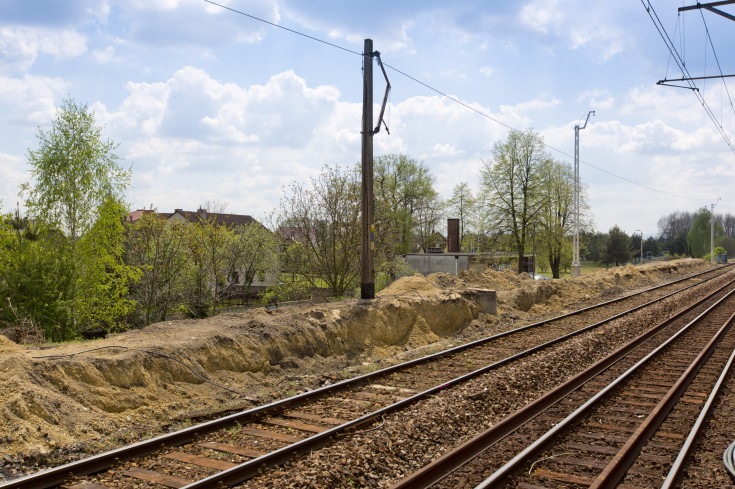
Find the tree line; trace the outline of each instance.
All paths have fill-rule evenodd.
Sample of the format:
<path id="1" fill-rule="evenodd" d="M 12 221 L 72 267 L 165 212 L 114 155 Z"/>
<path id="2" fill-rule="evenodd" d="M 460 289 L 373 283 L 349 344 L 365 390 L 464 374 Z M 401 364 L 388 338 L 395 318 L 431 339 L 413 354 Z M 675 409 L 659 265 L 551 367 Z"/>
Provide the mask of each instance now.
<path id="1" fill-rule="evenodd" d="M 131 170 L 121 166 L 116 143 L 105 139 L 87 106 L 65 99 L 49 131 L 39 129 L 37 147 L 28 151 L 31 178 L 19 189 L 27 211 L 2 215 L 0 224 L 0 327 L 32 324 L 49 340 L 67 340 L 91 329 L 117 331 L 165 320 L 173 314 L 200 317 L 216 314 L 233 293 L 246 294 L 255 281 L 271 283 L 263 295 L 264 302 L 301 299 L 317 288 L 337 297 L 349 295 L 360 283 L 360 165 L 324 166 L 317 176 L 285 186 L 280 204 L 266 222 L 233 227 L 225 225 L 214 211 L 191 222 L 172 222 L 151 210 L 135 222 L 128 222 L 124 194 L 130 182 Z M 411 271 L 401 255 L 428 249 L 442 243 L 447 217 L 459 218 L 461 251 L 513 255 L 518 272 L 527 270 L 527 258 L 535 248 L 537 262 L 556 278 L 571 264 L 571 238 L 574 204 L 574 183 L 571 165 L 552 159 L 539 135 L 532 130 L 510 132 L 505 140 L 496 142 L 475 181 L 458 184 L 449 199 L 443 200 L 435 188 L 435 178 L 423 162 L 404 154 L 379 155 L 374 162 L 376 290 Z M 619 246 L 631 251 L 636 244 L 616 227 L 605 235 L 592 232 L 584 192 L 581 197 L 583 254 L 596 261 L 625 262 L 631 255 L 614 254 Z M 680 243 L 682 229 L 686 228 L 686 252 L 698 252 L 699 233 L 698 214 L 675 213 L 660 220 L 662 243 Z M 720 240 L 734 227 L 731 216 L 723 216 Z"/>
<path id="2" fill-rule="evenodd" d="M 641 248 L 645 256 L 689 257 L 710 259 L 711 234 L 714 230 L 714 254 L 735 255 L 735 216 L 728 213 L 712 215 L 709 209 L 703 207 L 696 211 L 676 211 L 661 217 L 657 222 L 658 237 L 650 236 L 641 242 L 641 234 L 628 235 L 615 225 L 608 233 L 584 233 L 580 239 L 584 244 L 583 255 L 586 259 L 605 265 L 625 263 L 640 256 Z"/>

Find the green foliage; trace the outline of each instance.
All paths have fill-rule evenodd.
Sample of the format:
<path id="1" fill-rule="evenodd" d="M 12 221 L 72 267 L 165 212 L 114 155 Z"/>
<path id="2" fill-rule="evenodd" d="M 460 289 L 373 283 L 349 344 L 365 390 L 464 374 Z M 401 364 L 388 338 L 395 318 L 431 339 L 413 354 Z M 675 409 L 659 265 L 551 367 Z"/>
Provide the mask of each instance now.
<path id="1" fill-rule="evenodd" d="M 21 185 L 21 193 L 27 196 L 26 204 L 31 220 L 65 233 L 64 261 L 68 261 L 71 275 L 71 285 L 69 293 L 71 321 L 74 329 L 83 329 L 91 325 L 79 324 L 80 319 L 109 324 L 119 313 L 128 309 L 125 294 L 125 283 L 134 278 L 127 269 L 118 267 L 120 254 L 119 239 L 121 228 L 108 223 L 107 212 L 112 212 L 111 208 L 104 209 L 107 202 L 121 202 L 124 191 L 129 183 L 131 173 L 122 169 L 116 162 L 120 159 L 114 152 L 118 144 L 103 138 L 92 113 L 88 112 L 86 105 L 79 105 L 72 100 L 64 100 L 49 131 L 38 130 L 38 148 L 28 150 L 31 180 Z M 97 238 L 89 233 L 103 232 L 103 237 Z M 92 312 L 103 305 L 106 312 Z M 118 304 L 105 304 L 106 300 L 120 301 Z"/>
<path id="2" fill-rule="evenodd" d="M 630 260 L 631 254 L 631 240 L 629 236 L 616 225 L 609 231 L 606 245 L 601 257 L 601 263 L 605 265 L 615 264 L 615 267 L 625 263 Z"/>
<path id="3" fill-rule="evenodd" d="M 718 246 L 714 247 L 715 262 L 716 260 L 717 255 L 726 254 L 727 254 L 727 252 L 724 247 Z M 703 256 L 703 260 L 710 261 L 711 257 L 711 253 L 708 253 Z"/>
<path id="4" fill-rule="evenodd" d="M 545 204 L 544 195 L 542 191 L 542 170 L 551 157 L 545 152 L 542 138 L 531 129 L 524 131 L 511 131 L 505 141 L 495 143 L 492 153 L 493 157 L 492 161 L 485 162 L 482 171 L 482 187 L 484 194 L 484 200 L 490 207 L 490 217 L 502 233 L 508 233 L 512 238 L 512 247 L 518 258 L 518 272 L 526 271 L 526 262 L 525 255 L 530 234 L 530 227 Z"/>
<path id="5" fill-rule="evenodd" d="M 234 228 L 234 239 L 230 253 L 234 259 L 231 263 L 230 276 L 237 276 L 242 289 L 247 293 L 255 280 L 260 278 L 264 279 L 271 278 L 277 275 L 279 263 L 278 258 L 278 250 L 280 242 L 276 235 L 262 225 L 256 222 Z"/>
<path id="6" fill-rule="evenodd" d="M 698 258 L 704 257 L 705 254 L 710 251 L 711 239 L 711 228 L 710 224 L 711 212 L 706 208 L 701 208 L 694 218 L 690 229 L 686 236 L 687 244 L 693 257 Z M 714 237 L 716 239 L 724 234 L 723 227 L 720 222 L 714 221 Z"/>
<path id="7" fill-rule="evenodd" d="M 715 240 L 715 244 L 719 247 L 722 247 L 730 257 L 735 256 L 735 238 L 728 236 L 721 236 Z"/>
<path id="8" fill-rule="evenodd" d="M 571 265 L 571 247 L 568 238 L 573 231 L 574 217 L 574 177 L 572 168 L 568 165 L 551 160 L 547 160 L 540 169 L 540 193 L 543 204 L 538 213 L 533 229 L 536 234 L 537 248 L 537 253 L 545 255 L 545 260 L 549 265 L 553 278 L 560 278 L 560 271 L 564 260 L 568 257 Z"/>
<path id="9" fill-rule="evenodd" d="M 197 224 L 186 226 L 186 242 L 190 259 L 185 267 L 183 276 L 185 293 L 183 299 L 186 310 L 193 317 L 199 318 L 216 314 L 218 302 L 225 292 L 232 261 L 237 259 L 229 252 L 233 251 L 234 234 L 225 226 L 216 222 L 216 218 L 201 219 Z"/>
<path id="10" fill-rule="evenodd" d="M 690 252 L 687 242 L 687 235 L 691 228 L 694 220 L 695 214 L 690 212 L 675 211 L 660 218 L 657 225 L 659 230 L 661 243 L 659 248 L 669 250 L 672 255 L 688 255 Z"/>
<path id="11" fill-rule="evenodd" d="M 452 196 L 447 202 L 448 209 L 454 217 L 459 218 L 460 222 L 460 243 L 462 243 L 465 235 L 466 223 L 474 213 L 478 201 L 474 196 L 467 182 L 462 182 L 455 186 L 453 190 Z M 461 249 L 466 250 L 463 246 Z"/>
<path id="12" fill-rule="evenodd" d="M 267 305 L 283 302 L 296 301 L 309 299 L 311 288 L 309 281 L 303 280 L 285 281 L 268 286 L 262 298 L 262 302 Z"/>
<path id="13" fill-rule="evenodd" d="M 110 196 L 100 206 L 97 220 L 91 230 L 82 237 L 78 244 L 77 253 L 85 259 L 80 262 L 77 275 L 78 305 L 78 318 L 85 329 L 101 328 L 108 332 L 113 332 L 125 329 L 124 318 L 135 308 L 135 302 L 129 298 L 129 285 L 138 281 L 142 272 L 135 267 L 126 265 L 123 260 L 123 222 L 127 212 L 123 204 Z"/>
<path id="14" fill-rule="evenodd" d="M 31 323 L 42 331 L 45 338 L 56 342 L 74 336 L 70 316 L 71 264 L 65 252 L 64 237 L 58 233 L 24 219 L 17 212 L 15 216 L 5 215 L 0 220 L 0 308 L 0 324 L 7 326 L 20 326 L 24 323 Z"/>
<path id="15" fill-rule="evenodd" d="M 374 164 L 375 219 L 378 224 L 376 240 L 376 263 L 392 260 L 393 255 L 409 253 L 415 250 L 414 243 L 414 235 L 421 241 L 426 241 L 421 238 L 431 234 L 438 222 L 440 205 L 437 192 L 433 189 L 434 179 L 429 170 L 422 162 L 403 154 L 390 154 L 376 158 Z"/>
<path id="16" fill-rule="evenodd" d="M 69 99 L 62 102 L 50 131 L 38 130 L 38 148 L 28 150 L 28 160 L 33 181 L 21 184 L 21 192 L 28 195 L 26 205 L 32 218 L 42 220 L 52 226 L 57 226 L 65 232 L 73 245 L 78 237 L 90 230 L 96 221 L 96 210 L 110 196 L 121 197 L 130 180 L 131 172 L 123 170 L 116 162 L 120 159 L 114 152 L 118 145 L 110 140 L 103 140 L 100 127 L 96 125 L 93 113 L 88 112 L 86 105 L 80 105 Z"/>

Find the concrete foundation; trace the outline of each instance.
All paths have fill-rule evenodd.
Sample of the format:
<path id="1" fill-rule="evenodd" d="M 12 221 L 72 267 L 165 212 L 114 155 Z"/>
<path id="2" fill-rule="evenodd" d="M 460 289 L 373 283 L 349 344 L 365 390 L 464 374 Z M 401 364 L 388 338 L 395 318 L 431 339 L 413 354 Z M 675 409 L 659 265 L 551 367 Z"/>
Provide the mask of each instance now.
<path id="1" fill-rule="evenodd" d="M 580 277 L 581 275 L 581 265 L 572 265 L 571 268 L 571 277 Z"/>
<path id="2" fill-rule="evenodd" d="M 497 313 L 497 294 L 495 290 L 485 289 L 472 289 L 477 293 L 480 310 L 483 313 L 494 315 L 498 314 Z"/>

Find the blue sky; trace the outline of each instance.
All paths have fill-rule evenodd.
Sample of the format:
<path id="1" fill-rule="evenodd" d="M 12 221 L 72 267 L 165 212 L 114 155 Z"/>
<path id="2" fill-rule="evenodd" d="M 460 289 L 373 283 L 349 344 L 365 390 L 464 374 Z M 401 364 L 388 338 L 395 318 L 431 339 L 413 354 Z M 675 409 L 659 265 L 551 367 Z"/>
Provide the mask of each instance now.
<path id="1" fill-rule="evenodd" d="M 361 57 L 284 31 L 199 0 L 30 0 L 0 0 L 0 206 L 8 212 L 19 199 L 18 186 L 29 179 L 26 152 L 36 146 L 37 127 L 48 128 L 62 99 L 70 97 L 91 107 L 108 137 L 120 143 L 118 153 L 134 173 L 127 199 L 133 209 L 153 206 L 162 211 L 193 209 L 207 201 L 228 202 L 228 211 L 262 217 L 278 206 L 284 185 L 314 177 L 324 164 L 354 165 L 360 159 Z M 573 155 L 574 127 L 592 108 L 597 114 L 581 133 L 581 170 L 595 229 L 606 230 L 616 223 L 629 233 L 656 234 L 658 218 L 676 210 L 694 210 L 722 198 L 716 210 L 734 213 L 735 157 L 691 90 L 655 86 L 659 79 L 681 77 L 640 0 L 539 0 L 507 2 L 477 0 L 377 2 L 266 0 L 222 0 L 225 5 L 360 53 L 365 38 L 372 38 L 384 62 L 516 129 L 535 128 L 549 146 Z M 386 115 L 391 134 L 382 131 L 375 138 L 375 155 L 401 152 L 425 162 L 436 177 L 436 188 L 446 199 L 462 180 L 477 187 L 483 160 L 488 161 L 493 144 L 506 138 L 508 129 L 388 69 L 393 89 Z M 723 73 L 735 74 L 735 22 L 708 12 L 677 13 L 677 7 L 694 3 L 657 0 L 652 5 L 695 76 L 717 74 L 714 54 L 707 46 L 702 17 L 706 20 Z M 696 82 L 726 134 L 735 142 L 735 115 L 721 81 Z M 382 99 L 383 83 L 375 67 L 375 101 Z M 550 150 L 555 159 L 572 163 L 569 156 Z M 594 168 L 587 163 L 647 187 L 641 187 Z M 735 82 L 729 81 L 729 92 L 735 98 Z M 722 9 L 735 14 L 735 4 Z"/>

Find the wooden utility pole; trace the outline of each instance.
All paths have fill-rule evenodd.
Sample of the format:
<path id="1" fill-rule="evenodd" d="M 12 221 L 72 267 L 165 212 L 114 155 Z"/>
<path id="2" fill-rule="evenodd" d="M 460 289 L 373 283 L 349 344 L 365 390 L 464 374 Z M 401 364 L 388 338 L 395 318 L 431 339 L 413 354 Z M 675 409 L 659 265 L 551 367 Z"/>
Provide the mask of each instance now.
<path id="1" fill-rule="evenodd" d="M 373 176 L 373 86 L 373 43 L 371 39 L 365 39 L 364 43 L 363 64 L 363 102 L 362 125 L 362 188 L 361 195 L 362 199 L 361 256 L 361 299 L 373 299 L 375 295 L 374 250 L 373 240 L 374 232 L 374 199 Z"/>

